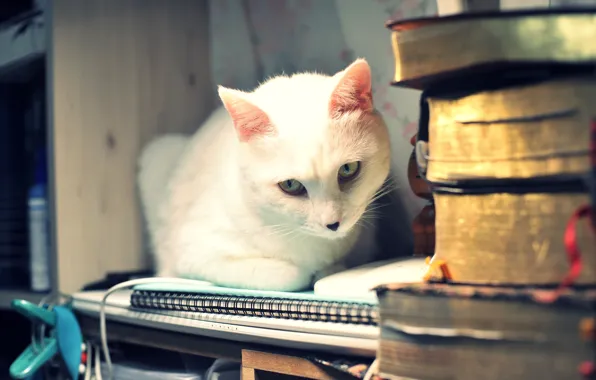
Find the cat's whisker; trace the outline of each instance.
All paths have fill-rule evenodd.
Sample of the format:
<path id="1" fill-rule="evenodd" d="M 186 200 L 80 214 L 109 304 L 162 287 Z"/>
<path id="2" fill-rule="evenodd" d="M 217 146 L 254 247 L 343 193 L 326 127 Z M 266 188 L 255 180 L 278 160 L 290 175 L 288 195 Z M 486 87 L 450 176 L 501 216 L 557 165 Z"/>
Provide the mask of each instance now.
<path id="1" fill-rule="evenodd" d="M 296 233 L 294 234 L 289 236 L 288 242 L 292 242 L 296 241 L 297 238 L 299 243 L 300 242 L 305 239 L 305 235 L 304 234 Z"/>
<path id="2" fill-rule="evenodd" d="M 363 215 L 363 217 L 361 217 L 361 220 L 366 220 L 364 221 L 372 222 L 376 221 L 379 217 L 381 215 L 373 214 L 369 214 L 367 215 Z"/>
<path id="3" fill-rule="evenodd" d="M 306 235 L 305 233 L 301 233 L 300 229 L 288 227 L 286 225 L 287 229 L 286 232 L 281 235 L 277 235 L 280 237 L 287 238 L 286 243 L 295 241 L 297 238 L 304 239 L 305 239 Z"/>
<path id="4" fill-rule="evenodd" d="M 278 232 L 284 231 L 284 226 L 280 225 L 271 225 L 273 226 L 268 226 L 268 228 L 269 232 L 273 233 L 277 233 Z"/>
<path id="5" fill-rule="evenodd" d="M 387 205 L 375 205 L 375 206 L 367 208 L 360 218 L 368 220 L 373 220 L 377 219 L 383 215 L 378 210 Z"/>
<path id="6" fill-rule="evenodd" d="M 377 190 L 369 200 L 357 206 L 363 206 L 367 203 L 367 209 L 377 201 L 381 198 L 395 191 L 398 187 L 392 180 L 388 180 Z M 377 204 L 373 205 L 377 207 Z M 386 206 L 384 205 L 378 205 L 381 206 Z"/>
<path id="7" fill-rule="evenodd" d="M 374 228 L 374 224 L 368 220 L 364 219 L 361 219 L 355 224 L 361 227 L 366 229 L 367 228 Z"/>
<path id="8" fill-rule="evenodd" d="M 282 238 L 285 237 L 289 236 L 295 233 L 296 233 L 296 229 L 290 227 L 286 225 L 270 225 L 269 228 L 269 234 L 266 236 L 274 236 Z"/>
<path id="9" fill-rule="evenodd" d="M 383 186 L 378 190 L 372 198 L 370 202 L 370 203 L 374 202 L 382 197 L 391 193 L 398 189 L 396 188 L 398 187 L 388 186 Z"/>
<path id="10" fill-rule="evenodd" d="M 277 227 L 279 228 L 272 229 L 271 232 L 276 233 L 285 233 L 285 232 L 289 231 L 289 229 L 284 227 Z"/>
<path id="11" fill-rule="evenodd" d="M 363 214 L 366 218 L 372 217 L 377 218 L 381 216 L 382 216 L 382 212 L 378 210 L 370 210 Z"/>
<path id="12" fill-rule="evenodd" d="M 281 224 L 278 225 L 268 225 L 269 231 L 268 236 L 275 236 L 281 238 L 286 238 L 288 242 L 294 241 L 298 238 L 305 239 L 305 234 L 300 232 L 299 228 L 292 227 Z"/>
<path id="13" fill-rule="evenodd" d="M 297 231 L 294 229 L 289 229 L 278 235 L 278 237 L 286 238 L 287 237 L 292 237 L 292 236 L 297 234 Z"/>
<path id="14" fill-rule="evenodd" d="M 364 224 L 371 224 L 371 220 L 368 218 L 362 218 L 357 222 Z"/>
<path id="15" fill-rule="evenodd" d="M 376 211 L 383 208 L 388 206 L 388 204 L 376 204 L 371 207 L 367 208 L 367 211 L 366 209 L 365 213 L 369 212 Z"/>
<path id="16" fill-rule="evenodd" d="M 374 210 L 367 210 L 362 214 L 361 219 L 370 220 L 374 220 L 381 216 L 379 213 Z"/>
<path id="17" fill-rule="evenodd" d="M 360 219 L 366 221 L 366 222 L 370 222 L 374 224 L 374 223 L 378 218 L 379 220 L 379 216 L 375 215 L 370 215 Z"/>
<path id="18" fill-rule="evenodd" d="M 372 204 L 376 202 L 382 198 L 392 192 L 390 191 L 388 192 L 380 193 L 378 194 L 369 201 L 369 204 Z"/>

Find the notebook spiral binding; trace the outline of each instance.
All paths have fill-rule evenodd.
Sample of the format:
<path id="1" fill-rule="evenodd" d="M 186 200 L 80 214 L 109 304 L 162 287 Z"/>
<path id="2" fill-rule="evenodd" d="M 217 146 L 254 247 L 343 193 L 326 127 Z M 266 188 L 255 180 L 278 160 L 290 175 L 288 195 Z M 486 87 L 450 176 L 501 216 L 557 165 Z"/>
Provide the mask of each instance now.
<path id="1" fill-rule="evenodd" d="M 132 308 L 147 310 L 164 310 L 221 314 L 287 319 L 319 321 L 367 325 L 377 325 L 378 315 L 378 309 L 375 305 L 341 302 L 330 302 L 254 297 L 218 296 L 197 293 L 165 292 L 134 290 L 131 295 L 130 303 Z"/>

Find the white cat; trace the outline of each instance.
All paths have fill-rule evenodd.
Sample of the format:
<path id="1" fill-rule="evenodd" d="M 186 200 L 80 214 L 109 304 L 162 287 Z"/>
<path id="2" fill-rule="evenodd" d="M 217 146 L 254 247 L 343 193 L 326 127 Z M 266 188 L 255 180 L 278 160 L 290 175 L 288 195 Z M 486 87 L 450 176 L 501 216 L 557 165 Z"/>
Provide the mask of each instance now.
<path id="1" fill-rule="evenodd" d="M 224 286 L 271 290 L 293 291 L 308 287 L 316 274 L 333 272 L 364 237 L 362 216 L 388 176 L 390 167 L 390 148 L 387 127 L 372 103 L 370 67 L 364 59 L 358 59 L 344 70 L 332 76 L 307 73 L 272 78 L 250 93 L 219 87 L 219 94 L 224 106 L 212 114 L 192 137 L 173 135 L 158 138 L 146 147 L 140 158 L 139 187 L 155 255 L 158 275 L 202 279 Z M 357 255 L 367 255 L 373 248 L 361 243 Z"/>

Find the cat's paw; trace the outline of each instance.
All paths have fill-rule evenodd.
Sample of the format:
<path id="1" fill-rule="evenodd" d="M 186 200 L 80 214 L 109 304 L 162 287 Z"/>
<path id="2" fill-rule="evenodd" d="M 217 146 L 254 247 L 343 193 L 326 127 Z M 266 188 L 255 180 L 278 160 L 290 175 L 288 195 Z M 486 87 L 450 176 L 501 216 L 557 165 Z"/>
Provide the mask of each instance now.
<path id="1" fill-rule="evenodd" d="M 321 279 L 331 275 L 337 273 L 344 271 L 348 268 L 342 263 L 335 263 L 315 273 L 313 282 L 316 282 Z"/>
<path id="2" fill-rule="evenodd" d="M 220 286 L 261 290 L 286 291 L 297 291 L 306 289 L 311 285 L 312 273 L 309 272 L 289 262 L 281 260 L 264 258 L 255 258 L 237 259 L 238 258 L 213 261 L 192 270 L 190 265 L 185 267 L 183 277 L 195 278 L 199 277 Z"/>
<path id="3" fill-rule="evenodd" d="M 252 271 L 248 269 L 245 273 L 251 277 L 248 281 L 254 289 L 285 291 L 297 291 L 306 289 L 311 285 L 312 273 L 308 272 L 301 268 L 291 263 L 282 260 L 270 259 L 254 259 L 247 260 L 250 264 L 246 263 L 252 267 Z"/>

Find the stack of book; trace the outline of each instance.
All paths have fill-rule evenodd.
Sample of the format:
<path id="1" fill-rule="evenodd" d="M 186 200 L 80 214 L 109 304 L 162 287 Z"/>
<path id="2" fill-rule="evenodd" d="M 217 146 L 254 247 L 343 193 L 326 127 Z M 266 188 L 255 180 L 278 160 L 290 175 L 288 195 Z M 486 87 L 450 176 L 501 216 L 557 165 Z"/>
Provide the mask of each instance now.
<path id="1" fill-rule="evenodd" d="M 389 23 L 396 63 L 394 85 L 422 90 L 420 121 L 415 151 L 419 173 L 431 186 L 435 207 L 435 249 L 427 282 L 414 285 L 393 284 L 379 288 L 381 339 L 379 354 L 382 376 L 421 379 L 579 379 L 596 377 L 596 337 L 594 315 L 596 311 L 596 236 L 591 222 L 594 157 L 591 140 L 596 131 L 596 112 L 592 104 L 596 98 L 596 46 L 585 43 L 596 39 L 596 9 L 572 9 L 468 14 Z"/>

